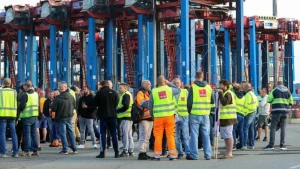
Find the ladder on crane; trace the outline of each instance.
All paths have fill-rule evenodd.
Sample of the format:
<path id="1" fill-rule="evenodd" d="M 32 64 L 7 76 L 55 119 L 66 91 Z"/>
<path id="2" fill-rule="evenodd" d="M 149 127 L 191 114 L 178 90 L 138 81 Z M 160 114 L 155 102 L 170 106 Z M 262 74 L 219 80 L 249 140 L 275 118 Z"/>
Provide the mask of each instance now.
<path id="1" fill-rule="evenodd" d="M 81 55 L 80 60 L 80 65 L 82 76 L 81 87 L 87 86 L 86 75 L 86 61 L 85 63 L 86 55 L 86 44 L 85 33 L 83 32 L 79 34 L 80 38 L 80 51 Z"/>
<path id="2" fill-rule="evenodd" d="M 131 47 L 130 47 L 128 42 L 130 42 L 129 37 L 127 33 L 128 33 L 126 29 L 126 21 L 119 21 L 118 24 L 121 29 L 120 30 L 120 38 L 122 47 L 123 57 L 124 55 L 124 60 L 126 68 L 127 79 L 128 83 L 129 86 L 134 87 L 135 85 L 134 77 L 133 66 L 134 59 L 133 54 Z"/>
<path id="3" fill-rule="evenodd" d="M 176 54 L 176 34 L 172 33 L 168 28 L 168 24 L 166 23 L 164 23 L 164 45 L 165 51 L 167 55 L 168 69 L 168 76 L 169 80 L 171 80 L 175 78 L 175 72 Z"/>
<path id="4" fill-rule="evenodd" d="M 8 57 L 9 65 L 10 77 L 12 85 L 12 88 L 16 87 L 16 80 L 17 82 L 15 71 L 15 59 L 13 58 L 12 47 L 12 41 L 6 41 L 6 52 Z"/>
<path id="5" fill-rule="evenodd" d="M 45 37 L 42 36 L 40 40 L 41 40 L 41 48 L 43 59 L 44 66 L 43 64 L 44 70 L 44 84 L 46 88 L 50 88 L 50 81 L 49 68 L 49 64 L 48 64 L 50 57 L 49 59 L 49 54 L 47 50 L 47 40 L 46 42 Z"/>

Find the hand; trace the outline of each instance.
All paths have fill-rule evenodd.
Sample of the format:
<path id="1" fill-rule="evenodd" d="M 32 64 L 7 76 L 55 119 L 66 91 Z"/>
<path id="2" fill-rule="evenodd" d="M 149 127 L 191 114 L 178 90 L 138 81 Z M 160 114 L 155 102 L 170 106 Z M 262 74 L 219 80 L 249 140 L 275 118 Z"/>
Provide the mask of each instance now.
<path id="1" fill-rule="evenodd" d="M 87 106 L 88 105 L 84 104 L 83 103 L 82 108 L 87 108 Z"/>
<path id="2" fill-rule="evenodd" d="M 220 89 L 216 89 L 217 92 L 224 92 Z"/>
<path id="3" fill-rule="evenodd" d="M 165 83 L 168 84 L 170 82 L 167 80 L 165 80 Z"/>

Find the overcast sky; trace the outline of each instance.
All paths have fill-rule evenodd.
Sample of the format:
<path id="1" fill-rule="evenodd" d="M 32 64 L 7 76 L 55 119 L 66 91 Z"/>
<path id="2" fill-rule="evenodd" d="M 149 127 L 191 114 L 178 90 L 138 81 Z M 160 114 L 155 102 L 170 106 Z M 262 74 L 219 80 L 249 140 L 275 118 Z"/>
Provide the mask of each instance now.
<path id="1" fill-rule="evenodd" d="M 261 15 L 264 16 L 272 16 L 272 4 L 273 0 L 246 0 L 245 4 L 244 5 L 245 10 L 244 12 L 245 16 Z M 278 13 L 279 17 L 294 18 L 300 19 L 300 14 L 296 15 L 299 11 L 299 5 L 295 5 L 296 1 L 298 2 L 299 0 L 282 0 L 278 0 Z M 26 2 L 27 4 L 34 5 L 40 1 L 38 0 L 0 0 L 0 8 L 4 8 L 5 5 L 18 4 L 23 4 Z M 299 72 L 300 72 L 300 66 L 298 66 L 300 62 L 300 42 L 296 42 L 295 45 L 295 66 L 296 69 L 295 72 Z M 296 73 L 296 77 L 295 81 L 300 84 L 300 75 L 297 75 L 297 73 Z"/>

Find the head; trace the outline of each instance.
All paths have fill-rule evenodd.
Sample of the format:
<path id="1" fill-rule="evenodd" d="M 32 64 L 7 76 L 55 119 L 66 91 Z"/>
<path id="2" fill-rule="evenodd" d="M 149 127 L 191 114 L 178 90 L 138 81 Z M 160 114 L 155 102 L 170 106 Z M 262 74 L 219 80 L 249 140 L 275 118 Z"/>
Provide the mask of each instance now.
<path id="1" fill-rule="evenodd" d="M 277 84 L 277 86 L 283 86 L 283 84 L 284 86 L 283 81 L 278 81 Z"/>
<path id="2" fill-rule="evenodd" d="M 167 85 L 166 84 L 166 80 L 164 76 L 162 75 L 160 75 L 157 79 L 157 83 L 158 87 L 163 86 Z"/>
<path id="3" fill-rule="evenodd" d="M 39 98 L 45 98 L 45 91 L 41 90 L 39 93 Z"/>
<path id="4" fill-rule="evenodd" d="M 90 93 L 90 88 L 87 86 L 86 85 L 83 89 L 85 97 L 86 95 L 87 97 Z"/>
<path id="5" fill-rule="evenodd" d="M 31 89 L 33 89 L 33 86 L 31 81 L 26 81 L 23 86 L 23 87 L 26 92 Z"/>
<path id="6" fill-rule="evenodd" d="M 19 93 L 23 93 L 24 92 L 24 88 L 23 85 L 21 85 L 19 91 Z"/>
<path id="7" fill-rule="evenodd" d="M 58 85 L 60 93 L 67 91 L 68 87 L 66 82 L 64 81 L 62 81 L 58 83 Z"/>
<path id="8" fill-rule="evenodd" d="M 54 92 L 54 97 L 58 96 L 60 93 L 58 89 L 54 89 L 53 94 Z"/>
<path id="9" fill-rule="evenodd" d="M 128 92 L 128 85 L 125 83 L 121 83 L 119 86 L 119 92 L 122 94 L 126 92 L 127 90 Z"/>
<path id="10" fill-rule="evenodd" d="M 143 81 L 142 82 L 142 87 L 147 91 L 151 91 L 151 82 L 149 80 L 145 80 Z"/>
<path id="11" fill-rule="evenodd" d="M 181 80 L 179 78 L 175 78 L 174 80 L 173 78 L 173 84 L 180 88 L 181 86 Z"/>
<path id="12" fill-rule="evenodd" d="M 220 88 L 224 91 L 227 91 L 229 88 L 229 82 L 226 80 L 222 80 L 218 83 L 220 84 Z"/>
<path id="13" fill-rule="evenodd" d="M 233 83 L 233 88 L 234 92 L 238 92 L 243 90 L 241 90 L 241 85 L 237 83 L 235 83 L 234 85 Z"/>
<path id="14" fill-rule="evenodd" d="M 204 73 L 200 70 L 199 70 L 196 72 L 195 79 L 199 81 L 203 81 L 204 77 Z"/>
<path id="15" fill-rule="evenodd" d="M 97 91 L 101 89 L 102 86 L 100 81 L 99 83 L 98 81 L 98 85 L 97 83 L 96 89 Z"/>
<path id="16" fill-rule="evenodd" d="M 267 90 L 268 89 L 264 88 L 260 90 L 260 96 L 263 97 L 267 95 Z"/>
<path id="17" fill-rule="evenodd" d="M 244 90 L 244 86 L 247 82 L 246 81 L 242 81 L 241 84 L 241 89 Z"/>
<path id="18" fill-rule="evenodd" d="M 252 89 L 252 87 L 250 83 L 245 83 L 243 87 L 243 91 L 248 91 Z"/>
<path id="19" fill-rule="evenodd" d="M 113 88 L 113 84 L 112 81 L 108 80 L 108 86 L 111 90 Z"/>
<path id="20" fill-rule="evenodd" d="M 54 99 L 55 92 L 53 91 L 52 90 L 49 94 L 49 99 L 52 100 Z"/>
<path id="21" fill-rule="evenodd" d="M 4 78 L 3 86 L 6 87 L 10 87 L 11 85 L 11 79 L 9 78 Z"/>
<path id="22" fill-rule="evenodd" d="M 101 82 L 102 87 L 103 86 L 105 86 L 109 87 L 109 83 L 108 80 L 105 80 Z"/>
<path id="23" fill-rule="evenodd" d="M 190 85 L 185 85 L 184 88 L 185 89 L 189 90 L 191 87 Z"/>

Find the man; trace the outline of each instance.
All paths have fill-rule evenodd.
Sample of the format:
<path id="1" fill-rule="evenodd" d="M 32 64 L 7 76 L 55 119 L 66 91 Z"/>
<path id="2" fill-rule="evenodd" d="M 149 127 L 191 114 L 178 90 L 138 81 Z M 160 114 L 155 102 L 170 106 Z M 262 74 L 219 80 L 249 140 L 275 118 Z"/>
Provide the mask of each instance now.
<path id="1" fill-rule="evenodd" d="M 220 133 L 221 137 L 225 140 L 226 152 L 226 154 L 219 158 L 224 159 L 233 158 L 232 152 L 233 148 L 233 134 L 232 136 L 233 130 L 233 125 L 238 122 L 237 121 L 236 106 L 234 95 L 229 89 L 229 82 L 226 80 L 222 80 L 219 82 L 220 86 L 220 90 L 218 90 L 219 99 L 221 104 L 220 107 Z"/>
<path id="2" fill-rule="evenodd" d="M 264 127 L 265 132 L 265 136 L 263 140 L 263 141 L 267 141 L 268 131 L 269 127 L 268 125 L 270 110 L 270 103 L 267 102 L 268 95 L 267 94 L 267 90 L 268 89 L 264 88 L 260 91 L 261 98 L 262 98 L 260 103 L 259 104 L 258 113 L 259 111 L 258 126 L 258 135 L 256 139 L 256 140 L 260 140 L 261 133 L 262 131 L 262 127 Z"/>
<path id="3" fill-rule="evenodd" d="M 7 78 L 4 78 L 4 85 L 2 89 L 0 89 L 0 141 L 0 157 L 7 157 L 6 154 L 6 127 L 8 126 L 10 133 L 11 138 L 12 136 L 12 148 L 13 146 L 12 157 L 18 158 L 18 140 L 17 138 L 15 126 L 16 126 L 15 122 L 17 115 L 17 95 L 16 91 L 10 88 L 11 84 L 11 79 Z"/>
<path id="4" fill-rule="evenodd" d="M 59 124 L 57 120 L 55 120 L 55 116 L 54 115 L 56 114 L 52 114 L 52 107 L 54 99 L 55 98 L 60 94 L 58 89 L 54 89 L 53 92 L 54 96 L 53 100 L 51 104 L 51 108 L 49 110 L 50 116 L 52 120 L 53 123 L 52 128 L 52 143 L 48 146 L 51 147 L 55 147 L 62 146 L 60 133 L 59 130 Z"/>
<path id="5" fill-rule="evenodd" d="M 73 152 L 73 154 L 77 154 L 77 150 L 76 146 L 74 133 L 72 125 L 72 119 L 74 114 L 74 110 L 76 106 L 75 98 L 67 91 L 67 83 L 63 81 L 58 84 L 59 86 L 60 95 L 56 97 L 55 98 L 52 105 L 52 115 L 54 112 L 54 119 L 58 122 L 59 126 L 59 132 L 61 136 L 62 145 L 63 147 L 61 152 L 59 153 L 63 154 L 68 155 L 68 148 L 67 133 L 70 140 L 71 148 Z"/>
<path id="6" fill-rule="evenodd" d="M 140 108 L 142 113 L 141 120 L 139 123 L 139 152 L 138 160 L 148 160 L 150 157 L 147 155 L 146 150 L 147 152 L 147 148 L 146 148 L 150 138 L 153 126 L 153 119 L 148 108 L 149 100 L 151 92 L 151 82 L 148 80 L 143 80 L 141 86 L 142 86 L 139 90 L 136 97 L 136 105 Z"/>
<path id="7" fill-rule="evenodd" d="M 26 81 L 23 86 L 26 93 L 22 95 L 20 101 L 20 105 L 19 103 L 21 113 L 20 115 L 21 121 L 22 119 L 23 134 L 24 152 L 24 153 L 20 155 L 24 156 L 39 156 L 38 147 L 38 141 L 37 134 L 36 129 L 37 131 L 37 125 L 38 121 L 37 117 L 39 114 L 39 99 L 38 95 L 33 89 L 32 82 L 30 81 Z M 33 152 L 32 154 L 30 153 Z"/>
<path id="8" fill-rule="evenodd" d="M 101 139 L 100 144 L 101 142 L 100 149 L 100 154 L 95 158 L 105 158 L 106 140 L 106 132 L 107 128 L 110 132 L 112 137 L 114 152 L 115 150 L 115 158 L 119 157 L 118 145 L 117 134 L 116 132 L 117 128 L 117 116 L 116 107 L 118 106 L 119 98 L 118 93 L 110 88 L 107 80 L 102 81 L 102 88 L 97 93 L 94 99 L 94 103 L 97 108 L 98 106 L 97 116 L 99 120 L 100 118 L 100 135 Z"/>
<path id="9" fill-rule="evenodd" d="M 233 86 L 234 94 L 233 96 L 235 100 L 236 104 L 237 117 L 238 123 L 234 124 L 233 129 L 233 135 L 234 143 L 233 150 L 240 149 L 245 149 L 245 147 L 242 147 L 242 145 L 244 141 L 244 128 L 243 130 L 244 124 L 245 111 L 244 108 L 245 104 L 245 100 L 242 89 L 241 88 L 240 84 L 234 84 Z M 236 130 L 238 130 L 239 139 L 240 143 L 238 147 L 237 145 L 236 136 Z"/>
<path id="10" fill-rule="evenodd" d="M 254 122 L 258 105 L 258 100 L 256 96 L 252 90 L 251 84 L 247 83 L 245 83 L 244 86 L 244 92 L 246 92 L 245 97 L 245 105 L 244 109 L 245 109 L 244 128 L 244 138 L 242 150 L 248 149 L 247 148 L 247 143 L 249 142 L 249 147 L 250 149 L 254 149 L 254 126 Z M 249 137 L 248 136 L 249 133 Z M 248 140 L 249 138 L 249 141 Z"/>
<path id="11" fill-rule="evenodd" d="M 39 93 L 39 100 L 40 100 L 39 104 L 40 108 L 40 112 L 39 116 L 40 118 L 38 122 L 40 127 L 38 130 L 38 133 L 40 128 L 41 128 L 42 130 L 43 139 L 39 142 L 43 144 L 46 143 L 47 131 L 48 126 L 46 125 L 48 124 L 47 119 L 43 113 L 43 107 L 46 100 L 45 95 L 45 91 L 41 90 Z M 39 139 L 39 133 L 38 135 L 38 141 Z"/>
<path id="12" fill-rule="evenodd" d="M 51 111 L 52 105 L 54 98 L 54 93 L 55 92 L 51 91 L 48 96 L 48 99 L 44 102 L 43 109 L 43 115 L 44 115 L 47 122 L 48 129 L 50 137 L 50 140 L 52 144 L 53 138 L 53 134 L 52 130 L 53 124 L 51 117 Z"/>
<path id="13" fill-rule="evenodd" d="M 95 109 L 93 101 L 93 96 L 90 92 L 90 88 L 86 86 L 84 88 L 85 95 L 80 98 L 79 100 L 78 113 L 81 116 L 79 117 L 80 133 L 81 137 L 79 145 L 77 148 L 84 148 L 85 136 L 86 128 L 86 126 L 91 136 L 93 147 L 96 148 L 97 148 L 93 125 L 94 121 L 93 112 L 94 114 Z"/>
<path id="14" fill-rule="evenodd" d="M 24 143 L 22 142 L 23 130 L 22 126 L 22 122 L 20 118 L 20 105 L 19 107 L 20 101 L 21 99 L 23 94 L 26 94 L 24 88 L 22 84 L 19 89 L 19 92 L 17 98 L 17 117 L 16 119 L 17 123 L 16 128 L 16 132 L 18 140 L 18 150 L 21 146 L 21 150 L 24 151 Z"/>
<path id="15" fill-rule="evenodd" d="M 158 87 L 153 89 L 150 96 L 149 105 L 150 112 L 154 118 L 154 127 L 153 131 L 155 139 L 154 152 L 154 156 L 151 160 L 159 161 L 162 150 L 162 141 L 164 130 L 166 134 L 168 144 L 169 156 L 169 160 L 173 160 L 177 158 L 178 155 L 176 150 L 174 132 L 175 134 L 175 118 L 174 120 L 175 109 L 173 97 L 180 93 L 180 88 L 177 88 L 177 86 L 173 85 L 166 80 L 164 76 L 160 75 L 157 79 Z"/>
<path id="16" fill-rule="evenodd" d="M 68 87 L 67 92 L 68 92 L 72 95 L 75 100 L 75 106 L 73 111 L 72 124 L 72 129 L 74 133 L 74 135 L 76 138 L 80 138 L 80 133 L 77 127 L 78 118 L 77 113 L 77 107 L 78 105 L 76 104 L 77 100 L 76 99 L 76 95 L 75 91 L 74 91 L 69 88 Z"/>
<path id="17" fill-rule="evenodd" d="M 277 86 L 269 95 L 267 99 L 267 102 L 272 104 L 272 110 L 271 114 L 272 120 L 271 119 L 270 138 L 269 145 L 264 148 L 266 150 L 274 150 L 275 134 L 277 126 L 280 125 L 281 132 L 280 137 L 280 150 L 285 150 L 287 149 L 284 144 L 285 144 L 285 132 L 287 115 L 290 111 L 290 106 L 293 105 L 293 99 L 289 89 L 284 86 L 282 81 L 278 81 Z"/>
<path id="18" fill-rule="evenodd" d="M 182 142 L 183 142 L 185 154 L 188 156 L 190 155 L 189 140 L 189 115 L 187 107 L 187 105 L 188 91 L 185 89 L 181 89 L 181 90 L 180 94 L 176 95 L 174 100 L 176 109 L 176 117 L 175 121 L 176 129 L 176 147 L 178 154 L 178 159 L 183 159 L 183 153 Z M 179 89 L 181 86 L 181 82 L 179 78 L 175 78 L 173 81 L 174 85 L 176 85 Z"/>
<path id="19" fill-rule="evenodd" d="M 196 72 L 195 78 L 196 80 L 190 89 L 189 96 L 188 94 L 187 108 L 190 115 L 190 127 L 191 131 L 190 148 L 190 154 L 185 158 L 188 160 L 198 160 L 198 142 L 199 128 L 201 132 L 203 143 L 204 156 L 206 160 L 211 160 L 211 153 L 210 130 L 210 121 L 209 116 L 212 108 L 214 104 L 213 95 L 211 86 L 207 84 L 207 82 L 203 80 L 204 76 L 203 72 L 200 70 Z"/>
<path id="20" fill-rule="evenodd" d="M 121 83 L 119 86 L 119 92 L 121 95 L 117 108 L 118 118 L 121 122 L 120 124 L 120 128 L 122 132 L 123 152 L 118 156 L 122 157 L 126 157 L 130 156 L 133 157 L 134 155 L 133 151 L 134 147 L 132 132 L 132 126 L 133 122 L 131 118 L 131 112 L 133 101 L 132 95 L 131 94 L 128 90 L 128 85 L 125 83 Z"/>

